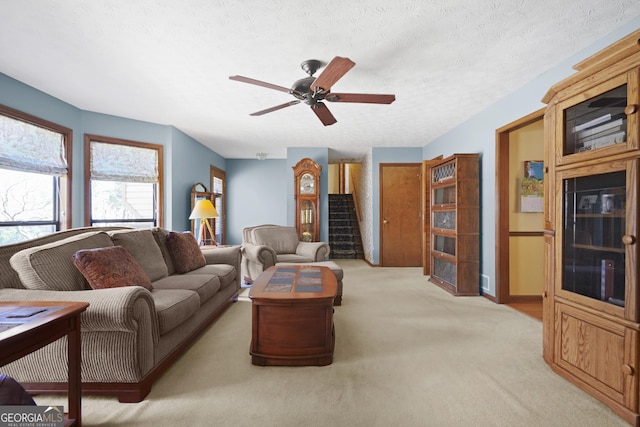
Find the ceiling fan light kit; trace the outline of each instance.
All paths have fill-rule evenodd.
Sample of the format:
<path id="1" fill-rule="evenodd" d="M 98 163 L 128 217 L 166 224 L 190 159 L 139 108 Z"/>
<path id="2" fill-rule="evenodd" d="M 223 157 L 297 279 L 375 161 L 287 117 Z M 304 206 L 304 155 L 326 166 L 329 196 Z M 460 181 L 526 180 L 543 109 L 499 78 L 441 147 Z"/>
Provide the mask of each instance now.
<path id="1" fill-rule="evenodd" d="M 335 56 L 317 78 L 313 77 L 314 73 L 325 64 L 320 60 L 306 60 L 301 63 L 301 67 L 309 76 L 298 80 L 288 89 L 284 87 L 242 76 L 229 76 L 230 79 L 288 93 L 294 96 L 296 100 L 282 104 L 250 114 L 252 116 L 259 116 L 303 102 L 309 106 L 323 124 L 327 126 L 338 122 L 322 101 L 360 103 L 389 104 L 395 100 L 395 94 L 367 94 L 345 93 L 331 93 L 331 87 L 356 64 L 348 58 Z"/>

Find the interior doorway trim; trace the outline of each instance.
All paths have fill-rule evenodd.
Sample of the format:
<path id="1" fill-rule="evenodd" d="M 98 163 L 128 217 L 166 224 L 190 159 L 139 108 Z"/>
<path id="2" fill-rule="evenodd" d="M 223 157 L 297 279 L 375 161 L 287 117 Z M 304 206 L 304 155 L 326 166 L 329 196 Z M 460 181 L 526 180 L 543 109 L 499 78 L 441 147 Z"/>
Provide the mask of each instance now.
<path id="1" fill-rule="evenodd" d="M 521 128 L 543 119 L 545 109 L 543 108 L 504 126 L 496 130 L 496 205 L 495 218 L 496 222 L 495 285 L 495 297 L 486 296 L 499 304 L 508 303 L 510 298 L 509 279 L 509 194 L 509 151 L 510 133 Z"/>

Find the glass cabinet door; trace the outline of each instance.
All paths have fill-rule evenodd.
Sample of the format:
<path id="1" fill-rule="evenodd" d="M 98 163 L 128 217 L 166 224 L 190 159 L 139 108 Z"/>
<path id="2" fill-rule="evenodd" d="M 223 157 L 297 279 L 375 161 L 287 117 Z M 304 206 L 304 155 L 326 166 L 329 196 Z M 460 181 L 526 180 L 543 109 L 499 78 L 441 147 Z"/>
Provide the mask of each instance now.
<path id="1" fill-rule="evenodd" d="M 456 238 L 448 236 L 434 234 L 433 237 L 432 248 L 433 268 L 432 275 L 437 278 L 451 284 L 456 284 L 456 264 L 455 260 L 456 250 Z"/>
<path id="2" fill-rule="evenodd" d="M 626 169 L 613 172 L 567 178 L 562 180 L 563 192 L 563 201 L 562 290 L 577 294 L 618 306 L 625 307 L 625 246 L 622 239 L 626 232 Z"/>
<path id="3" fill-rule="evenodd" d="M 456 189 L 454 185 L 443 187 L 435 188 L 433 192 L 433 196 L 432 205 L 448 205 L 456 203 Z"/>
<path id="4" fill-rule="evenodd" d="M 624 111 L 627 104 L 627 85 L 626 83 L 592 98 L 569 107 L 564 110 L 564 137 L 563 152 L 564 156 L 591 151 L 627 142 L 627 116 Z"/>
<path id="5" fill-rule="evenodd" d="M 638 143 L 637 138 L 633 133 L 629 133 L 629 114 L 633 114 L 637 108 L 637 99 L 635 79 L 631 79 L 629 75 L 623 74 L 595 87 L 589 91 L 572 97 L 558 103 L 557 114 L 557 119 L 562 125 L 558 130 L 557 138 L 561 138 L 556 151 L 556 164 L 566 164 L 578 162 L 593 158 L 600 158 L 604 155 L 610 155 L 638 149 Z"/>
<path id="6" fill-rule="evenodd" d="M 452 237 L 443 236 L 439 235 L 433 235 L 433 250 L 436 251 L 445 253 L 449 255 L 455 256 L 456 252 L 455 247 L 456 243 L 456 239 Z"/>
<path id="7" fill-rule="evenodd" d="M 299 240 L 306 242 L 311 242 L 316 241 L 317 236 L 314 236 L 315 224 L 316 220 L 314 216 L 315 207 L 312 201 L 308 200 L 303 200 L 300 204 L 300 235 Z"/>

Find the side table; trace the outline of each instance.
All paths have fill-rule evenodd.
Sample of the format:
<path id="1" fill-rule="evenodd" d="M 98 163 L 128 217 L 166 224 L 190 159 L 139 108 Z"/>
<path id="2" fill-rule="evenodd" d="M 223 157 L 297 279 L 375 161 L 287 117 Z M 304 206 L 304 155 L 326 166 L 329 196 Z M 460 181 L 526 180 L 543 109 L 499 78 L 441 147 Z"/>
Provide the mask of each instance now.
<path id="1" fill-rule="evenodd" d="M 18 302 L 0 302 L 0 366 L 10 363 L 53 342 L 67 335 L 68 343 L 68 417 L 65 421 L 65 425 L 81 427 L 81 368 L 80 315 L 90 305 L 87 303 L 75 302 L 22 301 Z"/>

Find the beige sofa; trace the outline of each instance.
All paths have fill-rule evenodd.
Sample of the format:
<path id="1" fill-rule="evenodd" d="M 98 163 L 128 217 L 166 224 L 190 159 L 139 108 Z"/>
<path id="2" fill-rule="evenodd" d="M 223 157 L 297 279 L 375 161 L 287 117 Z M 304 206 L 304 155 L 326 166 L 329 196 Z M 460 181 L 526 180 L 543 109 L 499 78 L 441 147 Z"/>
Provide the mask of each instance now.
<path id="1" fill-rule="evenodd" d="M 230 303 L 237 300 L 241 280 L 240 269 L 241 256 L 239 247 L 214 248 L 197 253 L 198 262 L 204 253 L 204 265 L 182 274 L 176 273 L 185 267 L 174 262 L 176 247 L 168 244 L 168 231 L 160 229 L 135 230 L 129 229 L 85 228 L 64 231 L 25 242 L 0 247 L 0 301 L 83 301 L 91 304 L 81 317 L 82 367 L 83 394 L 115 394 L 121 402 L 140 402 L 150 392 L 152 384 L 197 338 Z M 86 249 L 113 247 L 123 246 L 151 281 L 152 290 L 139 286 L 125 286 L 93 290 L 72 260 L 73 254 Z M 0 371 L 17 379 L 31 393 L 67 392 L 66 342 L 64 338 L 13 363 L 0 367 Z"/>
<path id="2" fill-rule="evenodd" d="M 324 261 L 328 257 L 330 250 L 329 244 L 324 242 L 299 242 L 296 227 L 266 224 L 258 226 L 243 228 L 242 257 L 242 273 L 246 282 L 250 283 L 254 280 L 266 269 L 280 262 L 293 263 L 308 263 Z"/>

